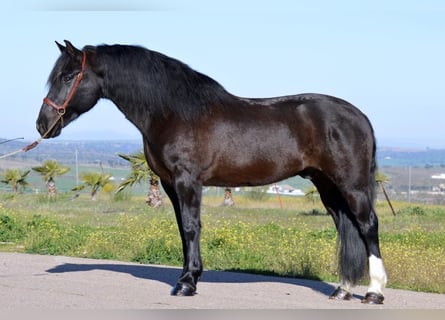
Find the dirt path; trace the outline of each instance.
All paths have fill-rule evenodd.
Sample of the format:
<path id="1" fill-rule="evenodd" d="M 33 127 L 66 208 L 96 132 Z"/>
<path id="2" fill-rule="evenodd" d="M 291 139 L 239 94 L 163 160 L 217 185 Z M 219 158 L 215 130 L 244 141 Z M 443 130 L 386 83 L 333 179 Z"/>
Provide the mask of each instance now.
<path id="1" fill-rule="evenodd" d="M 445 309 L 445 295 L 413 292 L 403 290 L 387 289 L 385 303 L 379 306 L 362 305 L 359 300 L 366 291 L 366 287 L 357 287 L 353 301 L 330 301 L 327 296 L 335 289 L 333 284 L 316 281 L 284 278 L 229 272 L 206 271 L 198 287 L 198 294 L 193 297 L 173 297 L 168 294 L 180 273 L 180 269 L 163 266 L 143 265 L 115 261 L 74 258 L 59 256 L 47 256 L 10 253 L 0 253 L 0 309 L 36 308 L 41 309 L 216 309 L 383 309 Z"/>

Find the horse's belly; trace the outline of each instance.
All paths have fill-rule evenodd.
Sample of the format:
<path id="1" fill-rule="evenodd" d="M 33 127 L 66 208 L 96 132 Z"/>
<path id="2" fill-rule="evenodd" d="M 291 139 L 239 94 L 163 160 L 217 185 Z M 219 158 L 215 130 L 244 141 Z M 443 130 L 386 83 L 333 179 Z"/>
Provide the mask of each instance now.
<path id="1" fill-rule="evenodd" d="M 292 128 L 293 124 L 291 117 L 276 119 L 270 117 L 267 121 L 226 122 L 215 125 L 208 136 L 209 140 L 214 142 L 201 150 L 201 161 L 203 168 L 201 179 L 205 185 L 229 186 L 258 185 L 263 185 L 275 182 L 295 175 L 303 169 L 303 160 L 304 153 L 298 136 Z"/>
<path id="2" fill-rule="evenodd" d="M 302 163 L 300 158 L 290 153 L 283 152 L 281 155 L 275 155 L 270 157 L 256 156 L 248 154 L 243 157 L 234 157 L 222 159 L 212 164 L 211 168 L 203 176 L 203 184 L 210 186 L 245 186 L 264 185 L 279 181 L 298 174 L 302 169 Z"/>

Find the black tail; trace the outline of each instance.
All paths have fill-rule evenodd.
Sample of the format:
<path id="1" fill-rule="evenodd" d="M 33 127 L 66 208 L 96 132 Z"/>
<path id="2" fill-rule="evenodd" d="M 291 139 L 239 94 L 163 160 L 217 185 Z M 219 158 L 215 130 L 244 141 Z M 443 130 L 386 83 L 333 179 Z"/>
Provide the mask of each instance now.
<path id="1" fill-rule="evenodd" d="M 342 214 L 339 214 L 337 227 L 339 236 L 339 270 L 342 280 L 347 282 L 352 285 L 356 285 L 367 273 L 368 269 L 368 252 L 357 222 L 348 205 L 343 206 Z M 368 188 L 367 193 L 367 201 L 369 201 L 369 207 L 370 211 L 373 210 L 376 186 L 375 177 L 377 166 L 375 157 L 376 153 L 375 139 L 373 139 L 373 145 Z"/>
<path id="2" fill-rule="evenodd" d="M 376 157 L 376 146 L 375 137 L 373 136 L 372 156 L 370 166 L 370 171 L 368 187 L 368 196 L 370 203 L 371 208 L 373 208 L 375 199 L 375 195 L 377 186 L 376 177 L 377 166 Z"/>
<path id="3" fill-rule="evenodd" d="M 337 227 L 339 236 L 339 267 L 340 277 L 343 282 L 347 282 L 351 285 L 355 285 L 365 276 L 367 268 L 367 250 L 364 242 L 355 222 L 356 221 L 351 220 L 350 213 L 340 214 Z"/>

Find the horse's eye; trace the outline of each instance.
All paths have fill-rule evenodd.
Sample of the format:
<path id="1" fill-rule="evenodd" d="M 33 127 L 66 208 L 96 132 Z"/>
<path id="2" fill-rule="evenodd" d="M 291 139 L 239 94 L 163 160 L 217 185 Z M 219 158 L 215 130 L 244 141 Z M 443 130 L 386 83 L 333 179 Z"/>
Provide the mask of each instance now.
<path id="1" fill-rule="evenodd" d="M 64 82 L 68 82 L 72 80 L 74 76 L 72 74 L 68 75 L 63 76 L 63 78 L 62 78 Z"/>

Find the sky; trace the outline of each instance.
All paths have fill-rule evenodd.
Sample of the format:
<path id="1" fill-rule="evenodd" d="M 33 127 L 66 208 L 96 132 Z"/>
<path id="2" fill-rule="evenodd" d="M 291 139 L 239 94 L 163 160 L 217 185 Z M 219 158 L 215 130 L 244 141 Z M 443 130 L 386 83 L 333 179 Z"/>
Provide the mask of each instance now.
<path id="1" fill-rule="evenodd" d="M 215 1 L 85 0 L 58 0 L 17 1 L 8 4 L 4 0 L 0 5 L 1 72 L 0 81 L 0 140 L 22 137 L 31 142 L 39 137 L 34 125 L 43 100 L 48 90 L 46 80 L 60 52 L 53 41 L 69 40 L 76 46 L 120 43 L 140 45 L 183 61 L 194 69 L 212 77 L 233 94 L 245 97 L 269 97 L 309 92 L 330 94 L 345 99 L 360 108 L 372 121 L 379 146 L 422 148 L 445 148 L 445 2 L 440 0 L 346 1 L 298 0 L 250 1 L 231 0 Z M 62 140 L 140 139 L 140 134 L 108 100 L 101 100 L 93 109 L 68 126 L 57 139 Z"/>

